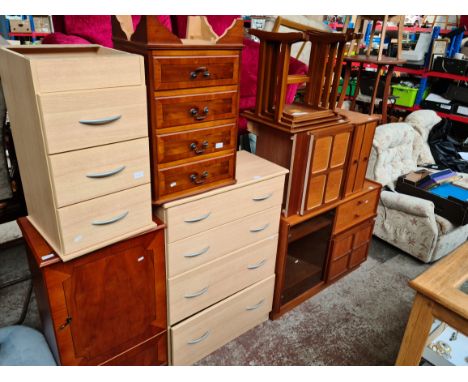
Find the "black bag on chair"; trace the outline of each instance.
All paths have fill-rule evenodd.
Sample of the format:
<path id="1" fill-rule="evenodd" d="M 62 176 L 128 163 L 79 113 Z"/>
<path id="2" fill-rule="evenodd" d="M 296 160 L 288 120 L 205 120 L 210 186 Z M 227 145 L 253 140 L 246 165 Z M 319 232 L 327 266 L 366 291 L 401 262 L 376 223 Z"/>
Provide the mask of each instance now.
<path id="1" fill-rule="evenodd" d="M 449 168 L 454 171 L 459 172 L 468 173 L 468 162 L 462 159 L 458 152 L 463 151 L 463 143 L 451 136 L 450 132 L 453 122 L 447 119 L 441 119 L 443 120 L 434 126 L 428 136 L 428 143 L 429 145 L 436 164 L 444 168 Z"/>

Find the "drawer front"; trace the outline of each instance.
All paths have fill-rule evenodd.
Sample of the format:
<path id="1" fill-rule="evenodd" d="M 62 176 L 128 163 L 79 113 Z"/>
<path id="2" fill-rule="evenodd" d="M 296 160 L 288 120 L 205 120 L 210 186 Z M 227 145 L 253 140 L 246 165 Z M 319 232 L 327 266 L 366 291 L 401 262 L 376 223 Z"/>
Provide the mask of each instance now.
<path id="1" fill-rule="evenodd" d="M 213 56 L 188 55 L 184 52 L 180 52 L 180 55 L 174 56 L 154 56 L 154 90 L 180 89 L 200 87 L 226 85 L 233 85 L 238 83 L 239 77 L 239 54 L 224 54 L 220 51 L 219 55 Z"/>
<path id="2" fill-rule="evenodd" d="M 198 189 L 202 190 L 209 185 L 228 179 L 233 179 L 235 165 L 234 160 L 235 153 L 226 156 L 198 161 L 194 163 L 166 168 L 167 169 L 159 169 L 157 173 L 158 191 L 159 198 L 170 195 L 190 190 L 194 191 Z"/>
<path id="3" fill-rule="evenodd" d="M 170 324 L 174 324 L 191 315 L 249 286 L 274 274 L 277 245 L 278 236 L 276 235 L 219 258 L 207 264 L 168 280 L 168 297 L 169 319 Z"/>
<path id="4" fill-rule="evenodd" d="M 353 235 L 347 235 L 343 237 L 339 237 L 333 240 L 333 247 L 332 251 L 331 258 L 332 261 L 340 258 L 350 253 L 352 249 L 353 241 Z"/>
<path id="5" fill-rule="evenodd" d="M 139 138 L 148 136 L 146 100 L 146 91 L 144 86 L 135 87 L 66 93 L 39 95 L 38 99 L 42 113 L 43 127 L 48 153 L 52 154 Z"/>
<path id="6" fill-rule="evenodd" d="M 75 151 L 49 156 L 49 159 L 55 191 L 56 203 L 57 207 L 61 207 L 148 183 L 150 182 L 149 150 L 148 138 L 140 139 Z"/>
<path id="7" fill-rule="evenodd" d="M 227 192 L 217 194 L 208 198 L 204 198 L 167 209 L 166 213 L 167 233 L 167 238 L 168 242 L 173 242 L 204 231 L 225 223 L 265 210 L 274 206 L 280 206 L 282 202 L 285 176 L 280 176 L 274 178 L 259 182 Z"/>
<path id="8" fill-rule="evenodd" d="M 350 258 L 349 254 L 347 255 L 342 257 L 338 259 L 331 262 L 330 263 L 330 268 L 328 272 L 328 280 L 332 280 L 336 278 L 344 273 L 348 271 L 348 263 Z"/>
<path id="9" fill-rule="evenodd" d="M 172 243 L 167 243 L 167 261 L 168 277 L 172 277 L 195 268 L 227 254 L 263 239 L 278 234 L 280 211 L 280 205 L 258 213 L 217 227 L 212 229 Z"/>
<path id="10" fill-rule="evenodd" d="M 274 275 L 269 278 L 251 286 L 194 316 L 171 328 L 171 342 L 172 360 L 174 365 L 189 365 L 199 360 L 243 333 L 268 319 L 268 314 L 271 310 L 272 305 L 274 282 Z"/>
<path id="11" fill-rule="evenodd" d="M 159 164 L 192 158 L 196 158 L 203 159 L 206 155 L 229 150 L 233 150 L 236 148 L 237 136 L 237 128 L 235 123 L 214 127 L 187 131 L 178 133 L 156 135 L 157 156 Z"/>
<path id="12" fill-rule="evenodd" d="M 189 95 L 180 96 L 158 97 L 155 98 L 156 124 L 157 129 L 183 125 L 194 124 L 198 124 L 211 121 L 236 118 L 238 109 L 237 90 L 228 91 Z"/>
<path id="13" fill-rule="evenodd" d="M 341 205 L 337 209 L 337 214 L 334 233 L 342 231 L 348 228 L 373 216 L 376 211 L 379 193 L 379 189 L 376 188 L 372 191 L 367 193 Z"/>
<path id="14" fill-rule="evenodd" d="M 122 236 L 134 231 L 152 226 L 150 184 L 145 184 L 137 187 L 58 209 L 58 215 L 62 234 L 62 238 L 65 256 L 99 243 L 114 239 L 118 241 Z"/>
<path id="15" fill-rule="evenodd" d="M 368 245 L 364 245 L 356 249 L 354 249 L 350 256 L 349 264 L 349 268 L 351 268 L 355 267 L 363 262 L 367 259 L 368 249 Z"/>
<path id="16" fill-rule="evenodd" d="M 118 87 L 138 85 L 144 85 L 145 81 L 142 57 L 122 52 L 116 53 L 114 54 L 103 54 L 98 57 L 93 57 L 80 53 L 76 54 L 76 58 L 67 57 L 63 60 L 46 59 L 42 60 L 36 60 L 32 63 L 37 83 L 38 91 L 42 93 L 57 92 Z"/>

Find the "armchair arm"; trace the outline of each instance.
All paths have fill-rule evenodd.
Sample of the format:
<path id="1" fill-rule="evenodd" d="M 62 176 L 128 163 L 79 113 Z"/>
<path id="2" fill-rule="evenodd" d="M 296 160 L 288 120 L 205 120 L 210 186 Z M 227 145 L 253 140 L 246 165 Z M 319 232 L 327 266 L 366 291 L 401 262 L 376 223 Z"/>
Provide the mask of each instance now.
<path id="1" fill-rule="evenodd" d="M 423 217 L 427 217 L 435 219 L 434 206 L 433 202 L 427 200 L 412 196 L 395 192 L 387 191 L 382 191 L 380 200 L 383 206 L 392 209 L 407 213 L 408 214 Z"/>

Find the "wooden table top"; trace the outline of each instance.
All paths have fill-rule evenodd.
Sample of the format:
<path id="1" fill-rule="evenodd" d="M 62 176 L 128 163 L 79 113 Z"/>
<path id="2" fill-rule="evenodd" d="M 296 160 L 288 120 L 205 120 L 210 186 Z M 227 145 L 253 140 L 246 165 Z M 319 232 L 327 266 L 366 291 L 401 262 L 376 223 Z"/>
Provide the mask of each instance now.
<path id="1" fill-rule="evenodd" d="M 450 310 L 458 314 L 468 320 L 468 295 L 460 290 L 461 285 L 468 280 L 468 242 L 465 243 L 454 252 L 438 262 L 418 277 L 410 282 L 410 286 L 418 292 L 435 301 Z"/>
<path id="2" fill-rule="evenodd" d="M 348 56 L 344 58 L 344 61 L 358 62 L 365 63 L 380 65 L 399 65 L 404 63 L 407 61 L 404 59 L 399 59 L 395 57 L 393 57 L 383 56 L 379 61 L 377 56 L 356 55 L 354 56 Z"/>

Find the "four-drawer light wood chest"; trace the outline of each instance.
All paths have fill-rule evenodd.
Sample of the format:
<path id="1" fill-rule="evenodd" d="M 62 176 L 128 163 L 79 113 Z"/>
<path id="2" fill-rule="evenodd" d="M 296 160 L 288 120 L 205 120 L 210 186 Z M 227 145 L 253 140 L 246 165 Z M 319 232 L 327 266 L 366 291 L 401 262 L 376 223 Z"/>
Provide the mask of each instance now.
<path id="1" fill-rule="evenodd" d="M 146 110 L 146 96 L 143 59 L 138 56 L 94 45 L 24 46 L 0 49 L 0 69 L 25 196 L 29 220 L 64 261 L 74 258 L 152 228 L 149 150 Z"/>
<path id="2" fill-rule="evenodd" d="M 237 184 L 165 204 L 157 210 L 157 215 L 167 223 L 166 240 L 166 255 L 168 299 L 168 320 L 170 336 L 170 359 L 174 365 L 192 364 L 259 323 L 267 319 L 272 306 L 279 222 L 286 169 L 244 151 L 239 151 L 237 163 Z"/>

